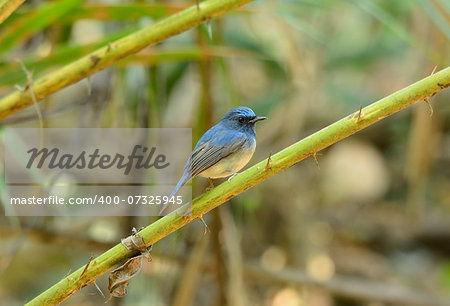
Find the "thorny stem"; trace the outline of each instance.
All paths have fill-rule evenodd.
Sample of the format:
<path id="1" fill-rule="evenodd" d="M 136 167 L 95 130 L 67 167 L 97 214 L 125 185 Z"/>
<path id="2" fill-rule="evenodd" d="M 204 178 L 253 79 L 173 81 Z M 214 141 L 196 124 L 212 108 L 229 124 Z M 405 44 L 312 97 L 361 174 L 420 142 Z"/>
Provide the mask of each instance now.
<path id="1" fill-rule="evenodd" d="M 188 8 L 164 19 L 151 26 L 145 28 L 109 44 L 67 65 L 60 69 L 45 75 L 34 81 L 32 89 L 37 100 L 41 100 L 49 95 L 90 75 L 118 61 L 123 58 L 135 53 L 150 45 L 152 45 L 189 29 L 213 18 L 217 17 L 226 12 L 250 2 L 252 0 L 207 0 L 195 5 Z M 33 100 L 29 90 L 25 92 L 18 90 L 0 99 L 0 120 L 5 118 L 31 105 Z"/>
<path id="2" fill-rule="evenodd" d="M 181 211 L 187 209 L 183 207 L 151 224 L 139 232 L 147 246 L 154 244 L 166 236 L 189 223 L 241 193 L 274 175 L 315 154 L 321 150 L 405 108 L 410 105 L 423 100 L 450 86 L 450 66 L 386 97 L 334 123 L 286 148 L 270 157 L 270 164 L 268 168 L 268 158 L 262 161 L 236 176 L 231 182 L 225 182 L 213 189 L 204 193 L 192 201 L 192 214 L 188 216 L 176 215 L 177 211 Z M 61 303 L 71 295 L 83 287 L 93 282 L 100 276 L 131 256 L 136 255 L 136 251 L 130 251 L 121 244 L 117 245 L 89 262 L 88 269 L 84 266 L 63 279 L 28 303 L 28 305 L 44 305 Z"/>

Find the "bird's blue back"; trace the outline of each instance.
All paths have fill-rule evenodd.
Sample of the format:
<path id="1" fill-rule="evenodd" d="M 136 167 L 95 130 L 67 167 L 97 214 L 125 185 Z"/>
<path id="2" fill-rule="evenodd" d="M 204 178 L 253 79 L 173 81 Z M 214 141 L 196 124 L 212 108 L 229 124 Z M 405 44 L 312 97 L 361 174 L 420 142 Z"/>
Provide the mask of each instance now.
<path id="1" fill-rule="evenodd" d="M 218 124 L 212 127 L 200 138 L 195 147 L 194 150 L 197 149 L 200 144 L 207 142 L 213 146 L 226 146 L 235 142 L 237 138 L 255 137 L 254 131 L 253 134 L 246 135 L 246 133 L 227 127 L 221 120 Z"/>

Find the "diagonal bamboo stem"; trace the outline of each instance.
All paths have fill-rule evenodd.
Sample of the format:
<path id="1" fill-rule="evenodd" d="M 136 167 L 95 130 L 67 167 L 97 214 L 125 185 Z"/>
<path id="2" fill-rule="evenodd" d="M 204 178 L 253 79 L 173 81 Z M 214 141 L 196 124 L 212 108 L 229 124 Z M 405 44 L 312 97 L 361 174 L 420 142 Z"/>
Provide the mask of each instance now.
<path id="1" fill-rule="evenodd" d="M 157 43 L 167 38 L 183 32 L 212 18 L 217 17 L 226 12 L 250 2 L 252 0 L 207 0 L 199 4 L 199 9 L 195 5 L 162 20 L 153 25 L 133 33 L 91 53 L 71 63 L 56 71 L 47 74 L 34 81 L 32 89 L 37 100 L 41 100 L 47 96 L 94 73 L 114 63 L 127 56 L 135 53 L 150 45 Z M 29 90 L 22 91 L 18 90 L 0 99 L 0 120 L 5 118 L 29 106 L 33 103 Z"/>
<path id="2" fill-rule="evenodd" d="M 0 24 L 12 14 L 25 0 L 1 0 L 0 3 Z"/>
<path id="3" fill-rule="evenodd" d="M 193 200 L 191 216 L 166 216 L 151 224 L 139 232 L 148 247 L 173 232 L 239 194 L 272 176 L 315 154 L 321 150 L 359 131 L 372 124 L 436 93 L 450 86 L 450 66 L 440 71 L 386 97 L 334 123 L 288 147 L 267 159 L 262 161 L 238 175 L 230 181 L 222 184 Z M 112 248 L 91 261 L 86 272 L 84 266 L 63 279 L 28 303 L 28 305 L 43 305 L 60 303 L 74 293 L 114 267 L 136 253 L 126 249 L 121 243 Z"/>

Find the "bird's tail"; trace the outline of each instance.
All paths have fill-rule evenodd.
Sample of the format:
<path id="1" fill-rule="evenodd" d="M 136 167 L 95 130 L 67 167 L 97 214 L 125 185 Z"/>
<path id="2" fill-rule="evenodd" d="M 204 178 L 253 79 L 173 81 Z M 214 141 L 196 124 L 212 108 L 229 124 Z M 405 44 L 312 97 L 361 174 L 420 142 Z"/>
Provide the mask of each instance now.
<path id="1" fill-rule="evenodd" d="M 162 215 L 167 207 L 168 202 L 170 202 L 175 195 L 179 190 L 190 178 L 189 174 L 185 173 L 184 173 L 180 180 L 179 180 L 177 184 L 172 191 L 167 200 L 163 205 L 163 206 L 160 211 L 159 214 Z"/>

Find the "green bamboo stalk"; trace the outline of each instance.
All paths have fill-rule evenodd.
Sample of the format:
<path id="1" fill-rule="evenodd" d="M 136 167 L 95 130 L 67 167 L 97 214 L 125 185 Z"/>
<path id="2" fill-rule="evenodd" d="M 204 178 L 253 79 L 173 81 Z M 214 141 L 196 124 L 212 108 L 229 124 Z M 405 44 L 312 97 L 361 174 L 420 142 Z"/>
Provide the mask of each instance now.
<path id="1" fill-rule="evenodd" d="M 192 203 L 192 216 L 181 216 L 169 215 L 158 220 L 139 232 L 147 246 L 154 244 L 171 233 L 241 193 L 281 171 L 286 169 L 331 145 L 382 119 L 395 113 L 414 103 L 425 99 L 450 86 L 450 66 L 364 108 L 334 123 L 288 147 L 267 159 L 262 161 L 236 176 L 229 182 L 224 183 L 194 199 Z M 63 279 L 28 303 L 28 305 L 44 305 L 61 303 L 71 295 L 83 287 L 93 282 L 99 277 L 120 263 L 136 253 L 125 248 L 121 243 L 112 248 L 91 261 L 88 267 L 84 266 Z"/>
<path id="2" fill-rule="evenodd" d="M 137 52 L 148 46 L 159 42 L 167 38 L 175 35 L 235 8 L 244 5 L 252 0 L 208 0 L 200 3 L 199 8 L 195 5 L 162 20 L 153 25 L 133 33 L 93 52 L 58 70 L 43 76 L 33 82 L 33 86 L 34 94 L 37 100 L 41 100 L 47 96 L 96 72 L 129 55 Z M 0 102 L 0 120 L 5 118 L 31 105 L 33 101 L 29 90 L 23 91 L 17 90 L 1 99 Z"/>
<path id="3" fill-rule="evenodd" d="M 1 0 L 0 3 L 0 24 L 14 12 L 25 0 Z"/>

